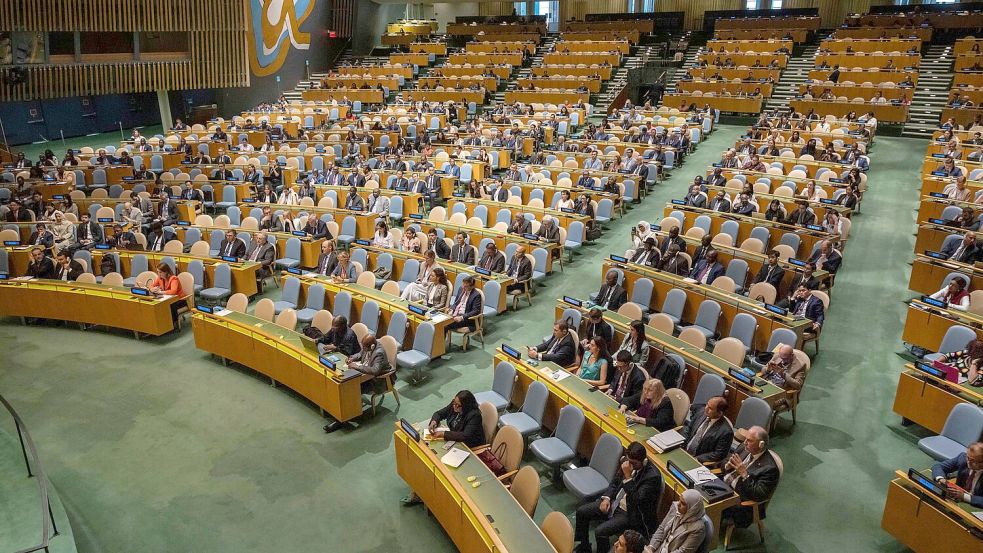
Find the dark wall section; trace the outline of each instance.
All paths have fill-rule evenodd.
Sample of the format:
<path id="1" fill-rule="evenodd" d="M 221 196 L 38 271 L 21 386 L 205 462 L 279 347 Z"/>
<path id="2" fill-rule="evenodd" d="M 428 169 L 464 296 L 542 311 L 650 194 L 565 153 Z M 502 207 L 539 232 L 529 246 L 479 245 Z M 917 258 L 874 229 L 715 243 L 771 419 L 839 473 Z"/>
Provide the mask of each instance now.
<path id="1" fill-rule="evenodd" d="M 109 95 L 92 97 L 91 107 L 83 107 L 81 98 L 76 97 L 47 100 L 36 102 L 22 102 L 0 103 L 0 117 L 8 143 L 12 145 L 31 143 L 42 139 L 55 140 L 60 139 L 62 131 L 66 138 L 118 129 L 121 121 L 124 128 L 160 124 L 156 94 L 146 93 L 131 95 Z M 44 122 L 31 123 L 32 110 L 39 112 Z"/>
<path id="2" fill-rule="evenodd" d="M 381 37 L 385 32 L 388 23 L 404 18 L 406 14 L 406 3 L 386 3 L 380 4 L 366 0 L 357 2 L 356 25 L 352 41 L 352 50 L 354 54 L 363 55 L 370 53 L 373 48 L 381 43 Z"/>

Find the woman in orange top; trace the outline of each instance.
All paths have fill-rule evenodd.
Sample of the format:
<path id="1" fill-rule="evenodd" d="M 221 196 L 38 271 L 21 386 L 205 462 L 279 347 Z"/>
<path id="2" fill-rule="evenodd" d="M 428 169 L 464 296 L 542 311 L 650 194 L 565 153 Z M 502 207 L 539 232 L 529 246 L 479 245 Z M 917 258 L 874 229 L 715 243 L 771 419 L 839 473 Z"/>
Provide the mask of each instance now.
<path id="1" fill-rule="evenodd" d="M 160 263 L 157 269 L 157 277 L 150 286 L 151 293 L 158 295 L 165 294 L 179 297 L 183 296 L 180 280 L 173 272 L 170 266 L 164 263 Z M 179 307 L 182 302 L 173 302 L 171 305 L 172 319 L 176 321 Z"/>

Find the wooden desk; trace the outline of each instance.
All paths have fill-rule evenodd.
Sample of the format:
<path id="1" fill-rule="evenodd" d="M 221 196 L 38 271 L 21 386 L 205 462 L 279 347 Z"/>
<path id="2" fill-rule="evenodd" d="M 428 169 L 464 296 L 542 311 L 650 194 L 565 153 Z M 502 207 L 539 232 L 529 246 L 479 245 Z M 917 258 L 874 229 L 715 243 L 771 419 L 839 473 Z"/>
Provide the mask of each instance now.
<path id="1" fill-rule="evenodd" d="M 618 53 L 567 53 L 554 52 L 543 55 L 543 64 L 547 65 L 568 64 L 602 64 L 606 63 L 612 66 L 616 66 L 620 65 L 622 56 Z"/>
<path id="2" fill-rule="evenodd" d="M 446 64 L 436 68 L 428 73 L 429 77 L 438 74 L 445 77 L 466 76 L 483 76 L 490 71 L 499 79 L 507 79 L 511 76 L 512 67 L 508 65 L 487 65 L 483 64 L 473 65 L 464 65 Z"/>
<path id="3" fill-rule="evenodd" d="M 941 434 L 946 420 L 953 408 L 961 402 L 983 407 L 983 389 L 972 387 L 968 383 L 958 384 L 936 377 L 918 369 L 912 364 L 907 364 L 904 371 L 900 373 L 898 386 L 892 410 L 907 422 L 914 423 L 935 433 Z"/>
<path id="4" fill-rule="evenodd" d="M 810 31 L 806 29 L 793 29 L 789 28 L 780 30 L 754 29 L 715 29 L 714 34 L 714 38 L 718 40 L 781 40 L 790 39 L 796 44 L 801 44 L 808 40 Z"/>
<path id="5" fill-rule="evenodd" d="M 494 41 L 490 40 L 470 42 L 465 46 L 465 51 L 469 53 L 488 53 L 493 54 L 519 52 L 525 52 L 531 55 L 535 53 L 538 41 L 510 41 L 500 40 Z"/>
<path id="6" fill-rule="evenodd" d="M 576 376 L 568 377 L 558 382 L 544 373 L 544 369 L 559 370 L 558 366 L 550 362 L 542 362 L 535 368 L 523 361 L 512 358 L 499 349 L 495 355 L 493 363 L 508 362 L 517 369 L 517 382 L 510 399 L 513 406 L 521 405 L 531 384 L 536 381 L 544 384 L 550 392 L 543 419 L 543 428 L 554 429 L 561 409 L 567 405 L 575 405 L 586 415 L 577 450 L 582 457 L 589 458 L 594 446 L 604 432 L 617 436 L 624 446 L 636 441 L 645 445 L 648 457 L 661 470 L 665 486 L 659 509 L 661 517 L 666 512 L 670 503 L 677 500 L 685 489 L 669 472 L 667 462 L 671 461 L 685 472 L 701 465 L 681 447 L 660 455 L 646 441 L 658 432 L 653 428 L 635 424 L 630 429 L 608 417 L 608 409 L 618 409 L 618 402 L 604 393 L 590 392 L 591 386 Z M 727 508 L 738 504 L 740 497 L 733 495 L 705 506 L 715 529 L 720 528 L 721 513 Z M 715 547 L 716 539 L 711 540 L 711 548 Z"/>
<path id="7" fill-rule="evenodd" d="M 395 53 L 389 55 L 390 63 L 393 64 L 399 64 L 413 66 L 428 66 L 430 63 L 430 54 L 424 53 Z"/>
<path id="8" fill-rule="evenodd" d="M 797 254 L 801 254 L 807 257 L 817 242 L 828 239 L 838 244 L 839 236 L 817 230 L 812 230 L 767 220 L 763 217 L 745 216 L 734 214 L 724 214 L 707 209 L 671 204 L 665 205 L 664 216 L 670 216 L 673 211 L 682 212 L 685 219 L 683 223 L 683 230 L 694 226 L 696 218 L 701 215 L 708 215 L 711 219 L 711 235 L 715 235 L 720 232 L 720 228 L 725 220 L 736 220 L 739 225 L 739 236 L 735 237 L 735 243 L 739 244 L 749 237 L 752 229 L 756 226 L 768 228 L 770 236 L 769 244 L 778 244 L 783 234 L 790 233 L 800 236 L 800 245 Z"/>
<path id="9" fill-rule="evenodd" d="M 540 240 L 532 240 L 516 234 L 510 234 L 490 228 L 483 228 L 469 227 L 465 225 L 459 225 L 445 221 L 437 222 L 427 219 L 409 219 L 404 222 L 404 226 L 415 226 L 418 231 L 427 232 L 431 229 L 443 229 L 446 237 L 452 238 L 459 232 L 465 233 L 469 238 L 468 244 L 477 247 L 481 240 L 487 237 L 495 241 L 496 247 L 504 253 L 509 242 L 526 246 L 527 253 L 531 253 L 535 248 L 544 248 L 548 253 L 546 273 L 551 274 L 553 263 L 558 256 L 558 246 L 562 249 L 562 245 L 550 244 Z"/>
<path id="10" fill-rule="evenodd" d="M 927 250 L 934 251 L 940 251 L 945 238 L 951 235 L 964 235 L 966 230 L 947 225 L 928 222 L 920 224 L 917 231 L 914 251 L 921 254 Z M 976 233 L 978 239 L 983 237 L 980 233 Z"/>
<path id="11" fill-rule="evenodd" d="M 731 81 L 734 79 L 741 79 L 747 82 L 760 82 L 763 80 L 772 79 L 772 82 L 776 82 L 780 79 L 781 69 L 757 68 L 738 69 L 713 66 L 706 67 L 693 67 L 686 70 L 686 74 L 694 79 L 711 80 L 718 75 L 722 78 Z M 684 79 L 678 82 L 686 82 Z"/>
<path id="12" fill-rule="evenodd" d="M 865 102 L 869 102 L 879 93 L 888 101 L 896 100 L 911 99 L 914 89 L 907 87 L 883 87 L 870 85 L 846 85 L 840 84 L 834 85 L 824 84 L 820 82 L 804 83 L 799 85 L 799 96 L 810 94 L 815 99 L 819 99 L 820 95 L 828 90 L 836 97 L 845 97 L 852 101 L 856 98 L 863 98 Z"/>
<path id="13" fill-rule="evenodd" d="M 938 351 L 945 333 L 951 326 L 960 325 L 973 329 L 976 333 L 978 338 L 983 339 L 983 317 L 972 313 L 934 307 L 926 304 L 914 298 L 909 304 L 901 341 L 935 352 Z"/>
<path id="14" fill-rule="evenodd" d="M 579 78 L 575 77 L 567 77 L 556 75 L 551 77 L 546 76 L 520 79 L 516 80 L 518 85 L 522 90 L 527 90 L 529 86 L 534 86 L 537 90 L 548 89 L 555 89 L 574 90 L 578 89 L 582 86 L 586 86 L 588 91 L 592 93 L 598 93 L 601 88 L 601 82 L 600 78 L 589 78 L 585 76 Z"/>
<path id="15" fill-rule="evenodd" d="M 441 463 L 443 441 L 428 442 L 414 440 L 405 432 L 397 428 L 393 439 L 397 473 L 426 505 L 428 511 L 442 526 L 459 551 L 478 553 L 505 553 L 509 552 L 552 553 L 556 551 L 536 524 L 483 462 L 471 454 L 457 470 Z M 473 476 L 483 484 L 476 488 L 467 480 Z M 464 444 L 458 443 L 454 448 L 468 450 Z"/>
<path id="16" fill-rule="evenodd" d="M 393 190 L 385 187 L 385 182 L 380 183 L 380 195 L 389 198 L 399 196 L 403 198 L 403 217 L 407 218 L 420 212 L 420 201 L 422 194 L 415 192 L 405 192 Z M 330 195 L 334 197 L 336 202 L 335 206 L 342 206 L 346 205 L 348 196 L 352 187 L 341 185 L 322 185 L 313 185 L 318 201 L 326 195 Z M 374 189 L 363 187 L 357 189 L 359 195 L 363 200 L 363 204 Z"/>
<path id="17" fill-rule="evenodd" d="M 310 89 L 302 91 L 302 97 L 304 100 L 323 101 L 330 101 L 341 98 L 346 98 L 351 101 L 360 101 L 363 103 L 376 104 L 380 104 L 384 102 L 384 91 L 380 89 L 364 89 L 337 88 L 333 89 Z"/>
<path id="18" fill-rule="evenodd" d="M 975 53 L 964 53 L 956 56 L 953 66 L 953 72 L 970 71 L 979 71 L 978 66 L 983 65 L 983 55 Z"/>
<path id="19" fill-rule="evenodd" d="M 966 504 L 945 500 L 925 492 L 909 479 L 906 472 L 896 471 L 896 478 L 889 484 L 881 527 L 903 544 L 918 553 L 931 553 L 943 550 L 954 551 L 979 551 L 983 546 L 980 539 L 970 533 L 969 528 L 983 533 L 983 523 L 972 514 L 981 510 Z"/>
<path id="20" fill-rule="evenodd" d="M 276 254 L 278 258 L 284 253 L 287 240 L 295 237 L 301 240 L 301 267 L 308 268 L 316 267 L 318 257 L 320 253 L 321 244 L 325 239 L 312 240 L 308 237 L 295 236 L 290 233 L 282 232 L 266 232 L 271 243 L 276 246 Z M 196 228 L 200 230 L 203 237 L 210 236 L 211 230 L 220 230 L 224 232 L 227 228 L 192 225 L 190 226 L 176 226 L 174 229 L 179 240 L 183 241 L 187 229 Z M 248 232 L 252 234 L 260 231 L 249 231 L 238 227 L 235 232 Z M 241 204 L 248 206 L 258 204 Z"/>
<path id="21" fill-rule="evenodd" d="M 428 35 L 438 30 L 438 22 L 435 20 L 405 20 L 394 23 L 387 24 L 386 31 L 387 34 L 395 34 L 402 33 L 414 35 Z"/>
<path id="22" fill-rule="evenodd" d="M 448 101 L 453 102 L 458 102 L 464 104 L 473 103 L 480 105 L 484 103 L 485 95 L 485 89 L 476 90 L 458 89 L 436 90 L 429 90 L 416 88 L 402 90 L 402 95 L 409 101 L 421 101 L 447 103 Z"/>
<path id="23" fill-rule="evenodd" d="M 792 99 L 790 103 L 792 108 L 803 113 L 813 110 L 820 114 L 829 114 L 842 117 L 852 112 L 874 112 L 876 118 L 881 122 L 903 123 L 907 121 L 909 106 L 904 105 L 838 102 L 822 100 L 812 100 Z"/>
<path id="24" fill-rule="evenodd" d="M 972 126 L 981 124 L 976 122 L 978 119 L 983 121 L 983 108 L 966 108 L 944 107 L 939 121 L 944 122 L 951 118 L 956 124 L 968 129 Z"/>
<path id="25" fill-rule="evenodd" d="M 918 71 L 870 69 L 855 70 L 851 69 L 841 68 L 838 82 L 850 81 L 855 82 L 869 82 L 876 84 L 887 82 L 900 83 L 904 81 L 906 77 L 910 77 L 913 83 L 917 85 L 918 79 Z M 827 69 L 811 69 L 807 75 L 810 80 L 823 82 L 827 81 L 830 74 L 833 70 L 831 67 Z"/>
<path id="26" fill-rule="evenodd" d="M 516 102 L 527 103 L 575 104 L 588 102 L 590 94 L 571 91 L 527 90 L 512 90 L 505 93 L 505 102 L 509 104 Z"/>
<path id="27" fill-rule="evenodd" d="M 868 54 L 846 53 L 817 54 L 815 61 L 817 67 L 825 62 L 831 67 L 838 64 L 842 67 L 857 68 L 885 68 L 888 62 L 892 61 L 895 68 L 900 69 L 910 68 L 911 71 L 917 71 L 920 61 L 920 54 Z"/>
<path id="28" fill-rule="evenodd" d="M 793 41 L 789 39 L 772 39 L 768 40 L 708 40 L 706 46 L 719 52 L 722 47 L 724 52 L 739 52 L 778 53 L 780 49 L 784 48 L 791 52 L 793 45 Z"/>
<path id="29" fill-rule="evenodd" d="M 983 48 L 983 39 L 966 37 L 955 40 L 952 53 L 955 55 L 966 53 L 979 53 Z M 974 47 L 977 50 L 974 52 Z"/>
<path id="30" fill-rule="evenodd" d="M 408 45 L 417 40 L 418 36 L 414 34 L 398 34 L 400 33 L 392 34 L 387 33 L 382 35 L 381 39 L 381 43 L 385 46 Z"/>
<path id="31" fill-rule="evenodd" d="M 162 298 L 135 295 L 129 288 L 55 280 L 34 279 L 25 281 L 0 280 L 0 316 L 49 319 L 118 328 L 132 331 L 138 339 L 140 334 L 159 336 L 175 330 L 171 312 L 171 304 L 187 300 L 177 297 Z"/>
<path id="32" fill-rule="evenodd" d="M 473 65 L 480 64 L 488 65 L 505 64 L 512 66 L 521 66 L 523 62 L 523 54 L 520 52 L 491 54 L 493 53 L 479 53 L 472 52 L 468 53 L 456 53 L 448 55 L 448 63 L 453 64 L 469 64 Z"/>
<path id="33" fill-rule="evenodd" d="M 607 29 L 575 31 L 564 31 L 561 35 L 562 40 L 582 41 L 586 40 L 605 41 L 617 40 L 618 41 L 626 40 L 632 44 L 638 44 L 642 33 L 636 29 L 619 29 L 609 28 Z"/>
<path id="34" fill-rule="evenodd" d="M 923 295 L 931 295 L 941 289 L 944 280 L 951 272 L 960 272 L 970 277 L 969 290 L 983 289 L 983 269 L 969 264 L 948 260 L 942 260 L 931 257 L 921 252 L 916 252 L 912 265 L 908 286 L 910 291 Z"/>
<path id="35" fill-rule="evenodd" d="M 920 202 L 917 219 L 917 223 L 928 223 L 930 219 L 941 219 L 943 210 L 948 207 L 953 206 L 962 209 L 967 207 L 978 213 L 981 205 L 970 201 L 960 201 L 952 199 L 923 196 Z"/>
<path id="36" fill-rule="evenodd" d="M 905 25 L 917 25 L 939 29 L 953 29 L 974 28 L 983 26 L 983 14 L 974 9 L 968 10 L 949 10 L 937 12 L 917 13 L 912 12 L 851 14 L 846 18 L 845 24 L 853 26 L 865 26 L 874 25 L 882 27 L 887 27 Z"/>
<path id="37" fill-rule="evenodd" d="M 855 52 L 873 53 L 880 52 L 895 52 L 893 51 L 906 52 L 912 48 L 921 49 L 921 40 L 919 39 L 893 37 L 884 39 L 845 39 L 834 40 L 826 39 L 821 42 L 820 48 L 830 50 L 834 52 L 845 52 L 849 49 Z"/>
<path id="38" fill-rule="evenodd" d="M 439 56 L 443 56 L 447 54 L 447 47 L 446 43 L 424 42 L 413 42 L 408 45 L 407 48 L 410 53 L 422 53 L 433 54 Z"/>
<path id="39" fill-rule="evenodd" d="M 562 33 L 566 33 L 572 31 L 590 31 L 633 30 L 642 33 L 653 33 L 655 30 L 655 20 L 626 20 L 590 21 L 568 21 L 562 24 Z"/>
<path id="40" fill-rule="evenodd" d="M 763 98 L 759 97 L 755 98 L 750 97 L 728 96 L 695 96 L 691 94 L 685 94 L 676 93 L 663 95 L 663 105 L 688 106 L 695 103 L 699 108 L 708 105 L 712 108 L 731 113 L 760 113 L 763 102 Z"/>
<path id="41" fill-rule="evenodd" d="M 378 329 L 387 329 L 394 312 L 403 312 L 406 316 L 410 329 L 406 334 L 404 343 L 399 345 L 403 351 L 411 348 L 418 327 L 425 322 L 431 322 L 435 329 L 434 338 L 431 356 L 435 359 L 445 354 L 447 350 L 445 337 L 451 318 L 438 322 L 417 315 L 408 310 L 409 303 L 398 296 L 385 293 L 380 290 L 355 283 L 335 284 L 329 277 L 312 273 L 297 275 L 289 273 L 281 273 L 282 279 L 297 278 L 301 285 L 301 296 L 298 305 L 304 305 L 309 287 L 316 284 L 324 286 L 326 302 L 333 306 L 337 293 L 346 292 L 351 296 L 351 311 L 350 324 L 359 321 L 364 304 L 368 301 L 374 301 L 379 306 L 379 318 Z"/>
<path id="42" fill-rule="evenodd" d="M 790 215 L 797 207 L 796 202 L 801 200 L 801 198 L 774 195 L 767 193 L 756 193 L 753 198 L 758 206 L 758 214 L 762 216 L 766 212 L 771 201 L 778 200 Z M 822 221 L 828 211 L 833 210 L 840 216 L 846 218 L 851 218 L 852 214 L 852 210 L 844 206 L 834 203 L 827 203 L 816 201 L 808 201 L 809 207 L 813 209 L 816 214 L 817 221 Z M 708 186 L 708 197 L 712 198 L 716 192 L 724 191 L 733 204 L 740 191 L 718 186 Z"/>
<path id="43" fill-rule="evenodd" d="M 320 364 L 317 352 L 308 350 L 301 340 L 300 333 L 245 313 L 230 312 L 224 316 L 195 311 L 191 319 L 196 347 L 201 350 L 248 367 L 299 394 L 339 421 L 347 421 L 362 415 L 361 382 L 370 379 L 366 375 L 348 370 L 344 354 L 338 352 L 332 353 L 341 359 L 335 371 Z"/>
<path id="44" fill-rule="evenodd" d="M 321 78 L 321 88 L 328 89 L 347 89 L 358 88 L 365 84 L 373 87 L 377 84 L 392 90 L 399 88 L 400 84 L 400 78 L 391 76 L 362 76 L 348 75 L 346 76 L 336 75 Z"/>
<path id="45" fill-rule="evenodd" d="M 238 204 L 244 215 L 256 208 L 270 207 L 274 214 L 278 212 L 288 213 L 293 217 L 298 217 L 301 212 L 315 215 L 319 217 L 324 214 L 331 214 L 340 227 L 344 219 L 350 215 L 356 218 L 356 238 L 372 239 L 375 231 L 375 221 L 379 216 L 372 213 L 350 211 L 341 207 L 334 208 L 314 206 L 271 204 L 256 202 Z"/>
<path id="46" fill-rule="evenodd" d="M 705 93 L 710 92 L 720 95 L 726 92 L 731 95 L 751 95 L 756 91 L 760 96 L 769 97 L 772 95 L 773 87 L 772 83 L 748 82 L 743 82 L 737 83 L 733 82 L 713 81 L 687 80 L 677 82 L 677 90 L 687 93 L 698 91 Z"/>
<path id="47" fill-rule="evenodd" d="M 915 38 L 919 39 L 924 43 L 931 41 L 933 30 L 929 27 L 852 27 L 848 28 L 840 28 L 835 30 L 832 37 L 838 39 L 846 38 L 859 39 L 898 38 Z"/>
<path id="48" fill-rule="evenodd" d="M 407 79 L 412 78 L 414 69 L 410 66 L 398 65 L 390 65 L 367 66 L 339 66 L 333 70 L 340 75 L 347 75 L 362 76 L 366 75 L 379 76 L 388 76 L 393 75 L 403 77 Z"/>
<path id="49" fill-rule="evenodd" d="M 820 29 L 820 18 L 816 16 L 804 16 L 783 15 L 779 16 L 745 17 L 735 18 L 719 18 L 714 21 L 714 29 L 777 29 L 781 30 L 802 28 L 814 31 Z"/>
<path id="50" fill-rule="evenodd" d="M 444 88 L 457 90 L 456 87 L 460 84 L 464 91 L 473 84 L 476 83 L 484 89 L 494 90 L 497 86 L 498 81 L 498 77 L 489 77 L 481 74 L 470 76 L 430 76 L 421 78 L 416 81 L 419 88 L 427 87 L 433 89 L 439 86 Z"/>
<path id="51" fill-rule="evenodd" d="M 89 271 L 95 274 L 101 274 L 99 268 L 103 256 L 113 252 L 118 256 L 121 267 L 121 275 L 131 275 L 132 260 L 137 255 L 144 255 L 148 260 L 148 264 L 152 269 L 158 265 L 163 258 L 170 257 L 176 263 L 178 272 L 184 272 L 192 261 L 201 261 L 204 267 L 207 281 L 203 284 L 205 289 L 215 283 L 214 276 L 216 267 L 221 264 L 228 265 L 231 270 L 233 293 L 242 293 L 249 297 L 255 296 L 258 292 L 256 275 L 261 263 L 249 261 L 226 262 L 216 257 L 160 252 L 124 250 L 105 250 L 93 249 L 91 253 L 93 264 Z M 207 236 L 202 238 L 207 241 Z"/>
<path id="52" fill-rule="evenodd" d="M 468 36 L 470 40 L 477 41 L 502 41 L 525 42 L 529 41 L 538 43 L 542 35 L 538 32 L 497 32 L 497 33 L 465 35 L 460 36 Z"/>
<path id="53" fill-rule="evenodd" d="M 573 40 L 564 36 L 555 44 L 554 51 L 562 53 L 569 52 L 573 53 L 578 52 L 592 53 L 601 52 L 606 53 L 615 51 L 627 56 L 630 52 L 630 45 L 628 41 L 624 40 L 610 40 L 606 41 L 590 40 Z"/>
<path id="54" fill-rule="evenodd" d="M 760 54 L 740 53 L 703 53 L 698 56 L 697 61 L 705 61 L 711 65 L 723 65 L 729 60 L 739 66 L 753 67 L 757 64 L 760 67 L 770 68 L 769 64 L 774 61 L 778 68 L 784 69 L 787 65 L 789 55 L 782 54 L 774 54 L 764 53 Z"/>
<path id="55" fill-rule="evenodd" d="M 546 214 L 554 219 L 560 227 L 569 230 L 570 224 L 575 221 L 580 222 L 586 226 L 589 220 L 587 216 L 544 207 L 534 207 L 526 205 L 509 204 L 488 199 L 460 198 L 456 197 L 448 200 L 448 212 L 452 213 L 455 205 L 464 204 L 466 214 L 469 218 L 473 216 L 477 206 L 482 205 L 487 208 L 487 222 L 489 228 L 495 225 L 499 211 L 506 210 L 510 213 L 510 222 L 515 213 L 520 212 L 534 215 L 536 220 L 541 221 Z"/>
<path id="56" fill-rule="evenodd" d="M 464 36 L 471 36 L 482 35 L 493 36 L 501 34 L 518 33 L 535 33 L 541 35 L 547 33 L 547 27 L 545 23 L 534 23 L 518 24 L 512 23 L 506 24 L 482 23 L 484 24 L 461 23 L 448 23 L 446 27 L 446 33 L 449 35 Z"/>
<path id="57" fill-rule="evenodd" d="M 610 66 L 590 65 L 586 66 L 564 64 L 558 65 L 539 65 L 530 68 L 530 74 L 534 77 L 544 77 L 548 78 L 555 75 L 591 77 L 595 75 L 599 76 L 602 80 L 606 81 L 610 79 L 612 74 L 613 68 Z"/>

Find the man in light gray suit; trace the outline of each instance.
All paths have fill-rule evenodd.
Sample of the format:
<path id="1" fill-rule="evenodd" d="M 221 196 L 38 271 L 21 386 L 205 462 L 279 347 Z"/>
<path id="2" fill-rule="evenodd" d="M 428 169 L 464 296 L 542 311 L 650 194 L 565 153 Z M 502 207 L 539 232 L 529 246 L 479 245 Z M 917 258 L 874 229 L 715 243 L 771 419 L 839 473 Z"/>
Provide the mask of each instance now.
<path id="1" fill-rule="evenodd" d="M 254 233 L 253 239 L 254 243 L 253 249 L 247 254 L 247 260 L 259 262 L 263 265 L 257 271 L 257 278 L 260 283 L 264 279 L 272 274 L 272 265 L 275 258 L 275 249 L 273 245 L 268 242 L 268 235 L 264 232 Z"/>
<path id="2" fill-rule="evenodd" d="M 391 370 L 391 366 L 385 351 L 378 343 L 375 337 L 369 334 L 361 339 L 361 351 L 348 358 L 348 364 L 349 368 L 373 377 L 377 377 Z M 362 393 L 370 393 L 377 391 L 379 386 L 384 387 L 384 383 L 374 378 L 361 383 Z"/>

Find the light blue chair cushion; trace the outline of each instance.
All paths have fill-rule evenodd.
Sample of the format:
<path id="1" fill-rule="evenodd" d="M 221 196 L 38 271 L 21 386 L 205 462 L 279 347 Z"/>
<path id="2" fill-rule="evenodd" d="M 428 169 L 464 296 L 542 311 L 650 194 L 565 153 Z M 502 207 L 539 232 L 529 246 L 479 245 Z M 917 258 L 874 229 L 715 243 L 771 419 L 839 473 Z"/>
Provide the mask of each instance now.
<path id="1" fill-rule="evenodd" d="M 601 493 L 608 487 L 609 483 L 601 474 L 591 467 L 580 467 L 575 469 L 569 470 L 564 472 L 562 478 L 565 487 L 581 499 L 587 499 L 595 497 Z"/>
<path id="2" fill-rule="evenodd" d="M 201 299 L 212 300 L 216 300 L 223 299 L 231 295 L 231 290 L 223 288 L 216 288 L 214 287 L 201 290 L 200 295 Z"/>
<path id="3" fill-rule="evenodd" d="M 479 405 L 484 402 L 488 402 L 494 406 L 500 412 L 508 406 L 508 400 L 496 392 L 492 391 L 485 391 L 474 394 L 476 401 Z"/>
<path id="4" fill-rule="evenodd" d="M 570 460 L 575 457 L 575 452 L 568 447 L 563 441 L 556 437 L 549 437 L 534 441 L 530 446 L 530 449 L 534 455 L 544 463 L 553 465 L 562 463 Z"/>
<path id="5" fill-rule="evenodd" d="M 500 426 L 510 426 L 515 427 L 525 437 L 537 432 L 541 429 L 541 425 L 528 415 L 522 412 L 508 413 L 500 417 Z"/>
<path id="6" fill-rule="evenodd" d="M 419 351 L 413 350 L 397 353 L 397 361 L 400 366 L 406 367 L 411 369 L 415 369 L 428 363 L 429 361 L 429 357 Z"/>
<path id="7" fill-rule="evenodd" d="M 954 458 L 967 450 L 965 446 L 947 437 L 939 435 L 924 438 L 918 441 L 918 448 L 938 461 Z"/>

